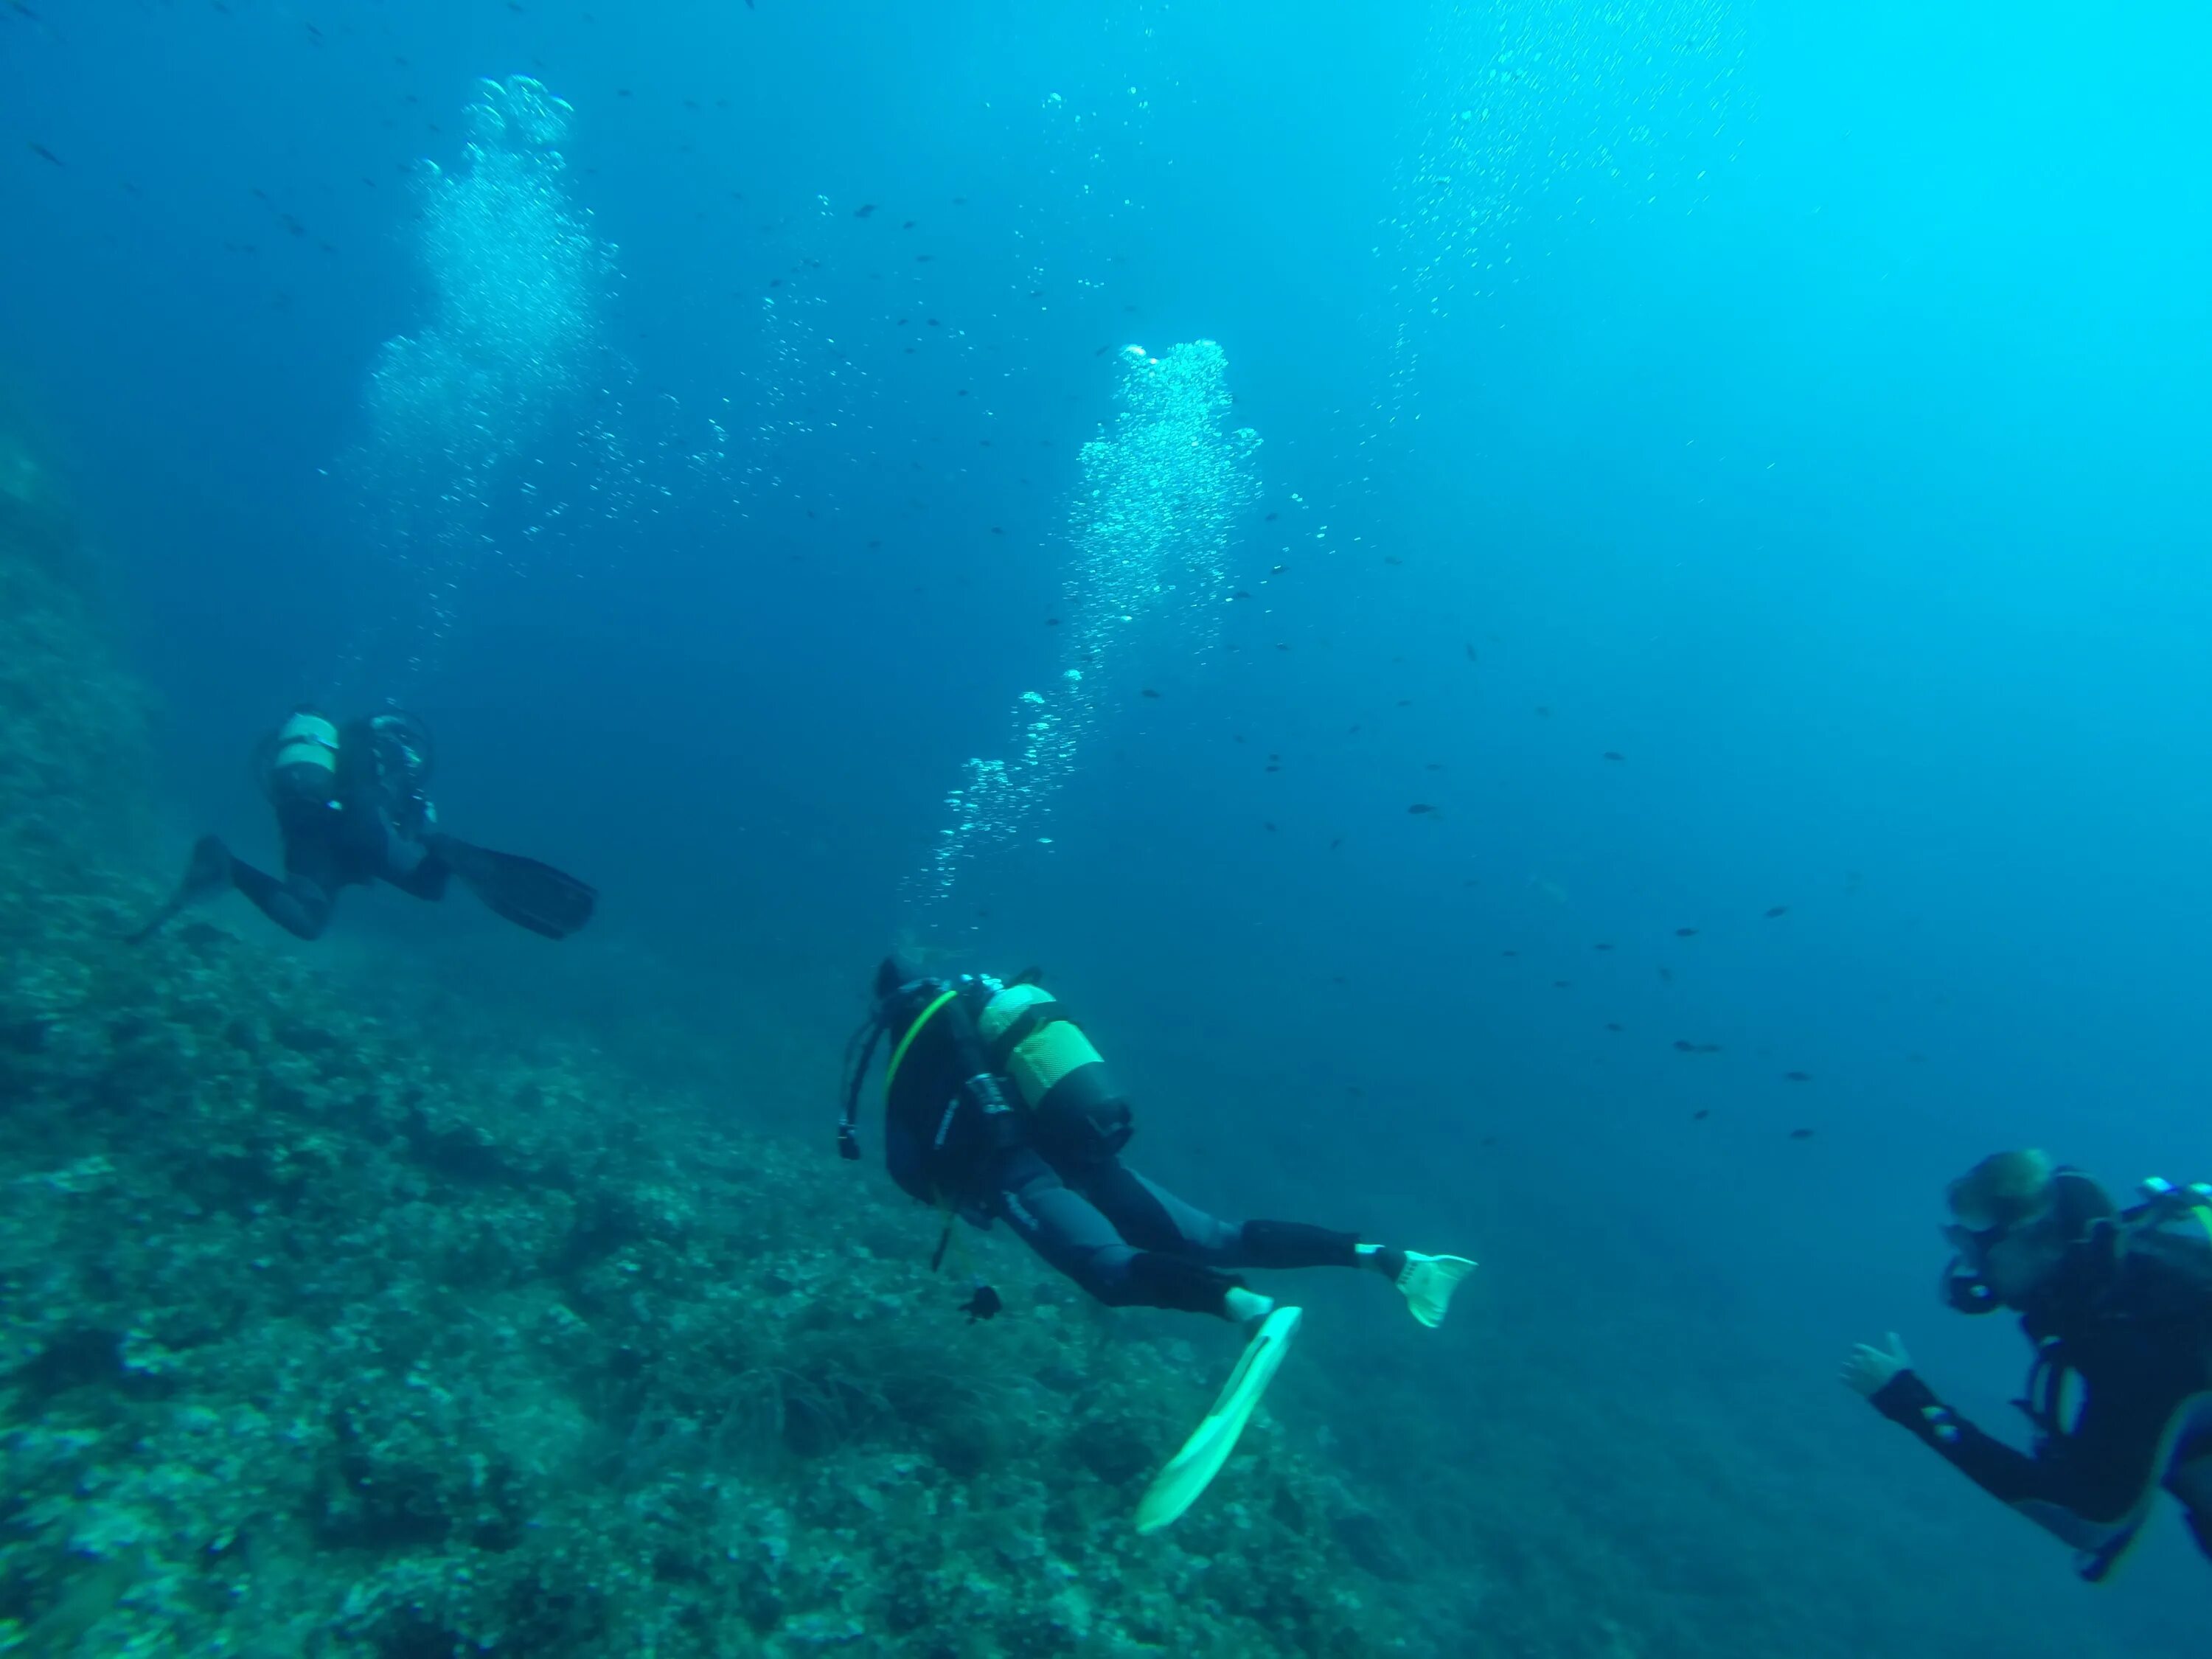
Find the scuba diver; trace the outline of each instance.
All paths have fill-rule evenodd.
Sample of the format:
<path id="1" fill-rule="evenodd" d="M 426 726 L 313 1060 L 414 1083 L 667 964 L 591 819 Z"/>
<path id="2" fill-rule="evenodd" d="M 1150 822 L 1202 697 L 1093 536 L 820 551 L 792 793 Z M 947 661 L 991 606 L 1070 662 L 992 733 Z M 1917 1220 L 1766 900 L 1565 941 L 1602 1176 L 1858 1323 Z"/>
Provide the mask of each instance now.
<path id="1" fill-rule="evenodd" d="M 923 977 L 894 955 L 878 969 L 872 1012 L 849 1048 L 838 1149 L 848 1160 L 861 1157 L 856 1122 L 859 1097 L 878 1042 L 890 1043 L 884 1080 L 886 1163 L 897 1185 L 945 1217 L 932 1267 L 939 1266 L 961 1221 L 982 1228 L 1001 1219 L 1048 1264 L 1109 1306 L 1146 1306 L 1216 1316 L 1250 1332 L 1245 1352 L 1211 1413 L 1152 1486 L 1138 1512 L 1139 1531 L 1164 1527 L 1189 1507 L 1224 1462 L 1281 1359 L 1302 1313 L 1247 1286 L 1234 1270 L 1334 1267 L 1374 1272 L 1392 1282 L 1422 1325 L 1437 1326 L 1474 1261 L 1385 1246 L 1304 1223 L 1258 1220 L 1231 1224 L 1200 1212 L 1121 1163 L 1120 1154 L 1133 1133 L 1132 1114 L 1094 1047 L 1030 969 L 1010 983 L 987 976 Z M 973 1321 L 999 1311 L 997 1294 L 980 1282 L 964 1309 Z"/>
<path id="2" fill-rule="evenodd" d="M 1844 1365 L 1843 1381 L 1984 1488 L 2075 1548 L 2077 1571 L 2091 1583 L 2104 1580 L 2140 1532 L 2161 1485 L 2180 1500 L 2197 1544 L 2212 1556 L 2212 1187 L 2144 1182 L 2144 1200 L 2122 1212 L 2094 1180 L 2035 1151 L 1993 1154 L 1949 1186 L 1954 1224 L 1942 1230 L 1954 1250 L 1942 1285 L 1947 1304 L 1968 1315 L 2013 1309 L 2036 1351 L 2021 1407 L 2033 1425 L 2033 1452 L 2026 1455 L 1957 1417 L 1920 1378 L 1895 1333 L 1883 1347 L 1859 1344 Z M 2078 1383 L 2079 1409 L 2069 1414 L 2069 1382 Z"/>
<path id="3" fill-rule="evenodd" d="M 256 769 L 276 815 L 283 847 L 283 880 L 234 857 L 216 835 L 202 836 L 173 896 L 131 940 L 142 943 L 186 908 L 234 886 L 275 922 L 302 939 L 316 939 L 325 928 L 341 887 L 382 880 L 420 899 L 439 900 L 455 875 L 491 909 L 518 925 L 556 940 L 578 930 L 591 918 L 597 896 L 592 888 L 536 860 L 479 848 L 436 831 L 436 811 L 425 792 L 433 759 L 428 731 L 418 720 L 395 708 L 337 726 L 314 709 L 298 708 L 257 750 Z"/>

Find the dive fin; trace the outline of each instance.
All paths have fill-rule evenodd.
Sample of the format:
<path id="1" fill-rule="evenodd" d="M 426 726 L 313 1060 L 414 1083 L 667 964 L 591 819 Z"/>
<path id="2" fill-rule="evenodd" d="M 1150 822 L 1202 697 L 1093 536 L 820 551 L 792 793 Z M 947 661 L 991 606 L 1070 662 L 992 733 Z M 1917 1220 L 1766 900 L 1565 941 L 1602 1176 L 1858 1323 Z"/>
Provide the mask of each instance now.
<path id="1" fill-rule="evenodd" d="M 1236 1366 L 1204 1419 L 1147 1488 L 1137 1508 L 1136 1528 L 1139 1533 L 1152 1533 L 1174 1522 L 1202 1494 L 1230 1455 L 1285 1354 L 1303 1316 L 1297 1307 L 1279 1307 L 1267 1316 L 1247 1345 Z"/>
<path id="2" fill-rule="evenodd" d="M 1406 1264 L 1395 1282 L 1405 1297 L 1413 1317 L 1424 1326 L 1433 1328 L 1443 1323 L 1451 1296 L 1457 1286 L 1478 1265 L 1470 1259 L 1452 1255 L 1430 1255 L 1407 1251 Z"/>
<path id="3" fill-rule="evenodd" d="M 592 918 L 597 896 L 593 888 L 549 866 L 528 858 L 477 847 L 443 835 L 430 838 L 429 847 L 489 908 L 509 921 L 550 939 L 560 939 L 582 927 Z"/>
<path id="4" fill-rule="evenodd" d="M 186 908 L 218 893 L 232 883 L 233 857 L 219 836 L 206 834 L 196 842 L 188 867 L 171 898 L 144 925 L 127 937 L 128 944 L 143 944 Z"/>

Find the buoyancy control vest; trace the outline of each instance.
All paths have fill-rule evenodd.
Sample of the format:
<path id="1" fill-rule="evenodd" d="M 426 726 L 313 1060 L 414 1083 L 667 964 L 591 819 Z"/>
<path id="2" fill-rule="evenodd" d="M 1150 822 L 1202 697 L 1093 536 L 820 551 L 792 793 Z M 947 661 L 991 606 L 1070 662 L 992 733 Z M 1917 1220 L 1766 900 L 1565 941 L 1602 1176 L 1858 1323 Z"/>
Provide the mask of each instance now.
<path id="1" fill-rule="evenodd" d="M 2106 1577 L 2131 1545 L 2148 1516 L 2158 1489 L 2174 1468 L 2210 1454 L 2212 1446 L 2212 1184 L 2176 1185 L 2154 1178 L 2142 1183 L 2143 1201 L 2094 1224 L 2081 1245 L 2085 1284 L 2098 1286 L 2074 1306 L 2075 1316 L 2160 1329 L 2166 1341 L 2179 1343 L 2186 1376 L 2174 1378 L 2175 1397 L 2135 1502 L 2115 1521 L 2093 1522 L 2048 1504 L 2027 1503 L 2017 1507 L 2075 1547 L 2077 1572 L 2093 1583 Z M 2069 1435 L 2069 1387 L 2076 1372 L 2067 1335 L 2038 1329 L 2040 1321 L 2031 1316 L 2025 1322 L 2039 1345 L 2024 1397 L 2015 1402 L 2033 1425 L 2039 1456 L 2049 1456 Z"/>

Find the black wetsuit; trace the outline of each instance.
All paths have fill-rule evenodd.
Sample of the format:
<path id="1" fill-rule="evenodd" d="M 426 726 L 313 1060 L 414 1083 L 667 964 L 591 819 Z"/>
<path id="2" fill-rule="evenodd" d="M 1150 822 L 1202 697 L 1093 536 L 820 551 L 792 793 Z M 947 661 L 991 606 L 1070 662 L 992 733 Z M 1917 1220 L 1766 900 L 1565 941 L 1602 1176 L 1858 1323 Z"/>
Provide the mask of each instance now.
<path id="1" fill-rule="evenodd" d="M 2212 1455 L 2212 1300 L 2208 1300 L 2203 1239 L 2149 1233 L 2134 1237 L 2120 1252 L 2109 1235 L 2081 1245 L 2023 1312 L 2022 1329 L 2039 1351 L 2025 1402 L 2037 1431 L 2033 1454 L 2020 1452 L 1957 1416 L 1912 1370 L 1901 1371 L 1871 1398 L 1877 1411 L 1905 1427 L 1983 1488 L 2077 1547 L 2082 1576 L 2101 1580 L 2139 1531 L 2160 1484 L 2172 1485 L 2176 1471 Z M 2059 1403 L 2069 1375 L 2079 1381 L 2082 1404 L 2070 1425 L 2061 1422 Z M 2212 1515 L 2191 1507 L 2187 1522 L 2200 1547 L 2212 1556 Z"/>
<path id="2" fill-rule="evenodd" d="M 905 1191 L 979 1225 L 1002 1219 L 1048 1263 L 1109 1306 L 1139 1305 L 1221 1315 L 1226 1291 L 1240 1283 L 1229 1269 L 1359 1266 L 1358 1236 L 1298 1223 L 1223 1221 L 1191 1206 L 1126 1165 L 1118 1154 L 1129 1133 L 1127 1109 L 1116 1098 L 1102 1121 L 1052 1123 L 1017 1108 L 987 1124 L 960 1093 L 970 1069 L 944 1034 L 950 1022 L 933 1018 L 900 1065 L 888 1097 L 885 1125 L 888 1167 Z M 886 1025 L 895 1042 L 908 1030 L 939 986 L 895 999 Z M 972 1016 L 988 1000 L 995 985 L 970 980 L 959 1000 Z M 1000 1091 L 1011 1103 L 1013 1085 L 1000 1076 Z"/>
<path id="3" fill-rule="evenodd" d="M 449 865 L 427 843 L 433 811 L 401 769 L 388 763 L 379 736 L 366 719 L 350 721 L 340 731 L 335 776 L 328 799 L 277 779 L 271 791 L 283 845 L 284 878 L 281 880 L 234 857 L 230 860 L 231 884 L 273 921 L 303 939 L 314 939 L 325 929 L 340 888 L 382 880 L 419 898 L 441 899 L 452 873 Z M 315 768 L 294 768 L 312 775 Z"/>

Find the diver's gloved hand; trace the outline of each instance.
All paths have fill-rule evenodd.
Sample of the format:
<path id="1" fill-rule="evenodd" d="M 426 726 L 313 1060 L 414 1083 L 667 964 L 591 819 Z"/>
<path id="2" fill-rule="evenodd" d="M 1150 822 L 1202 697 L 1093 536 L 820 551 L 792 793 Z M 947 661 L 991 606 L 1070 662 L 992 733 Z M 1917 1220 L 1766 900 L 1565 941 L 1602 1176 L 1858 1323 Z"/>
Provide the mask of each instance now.
<path id="1" fill-rule="evenodd" d="M 1912 1364 L 1899 1334 L 1889 1332 L 1885 1348 L 1858 1343 L 1845 1361 L 1840 1374 L 1844 1384 L 1869 1400 L 1881 1392 L 1899 1374 L 1911 1369 Z"/>

